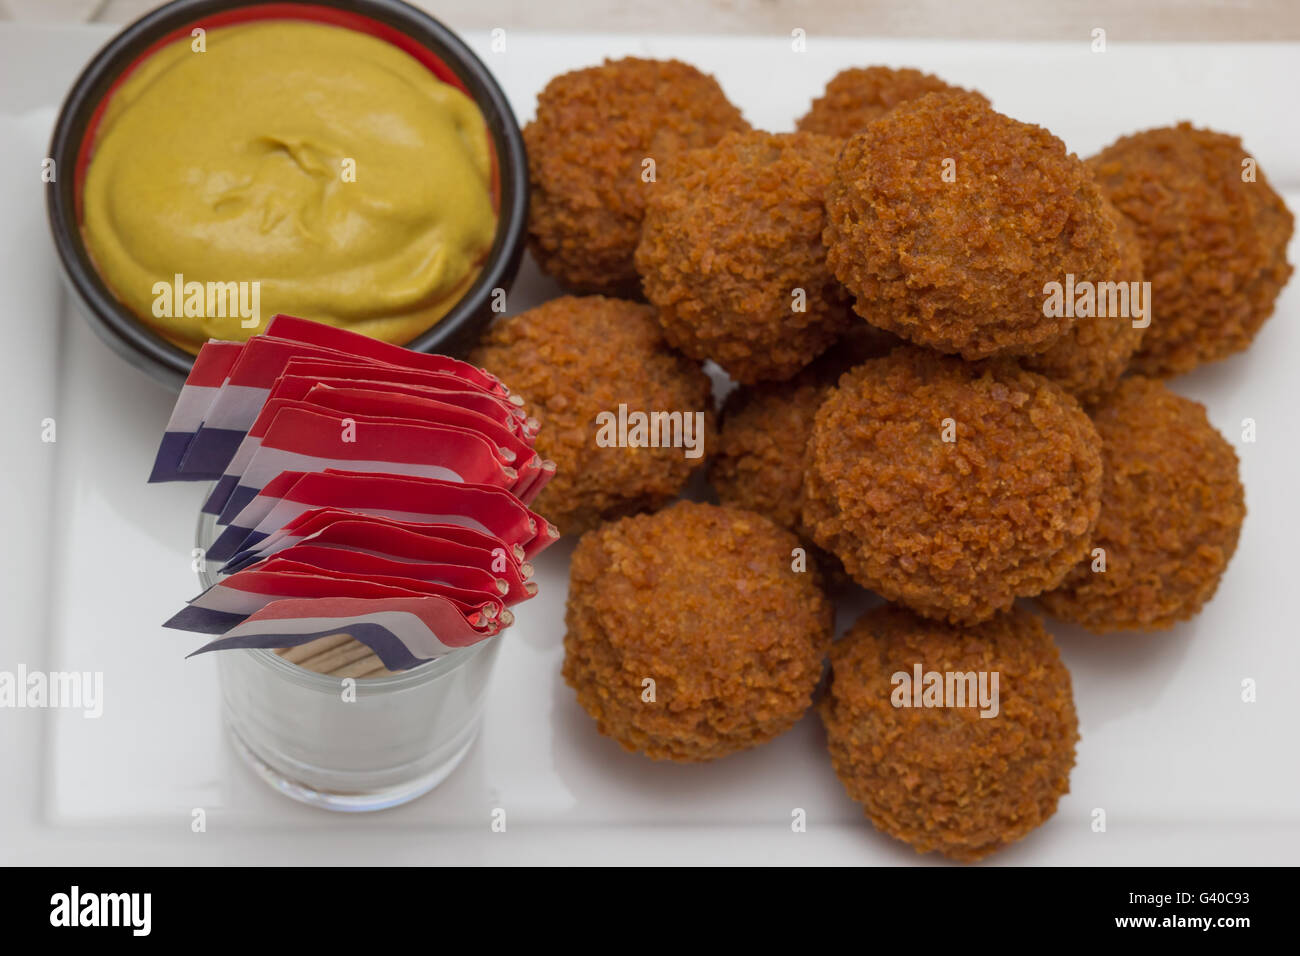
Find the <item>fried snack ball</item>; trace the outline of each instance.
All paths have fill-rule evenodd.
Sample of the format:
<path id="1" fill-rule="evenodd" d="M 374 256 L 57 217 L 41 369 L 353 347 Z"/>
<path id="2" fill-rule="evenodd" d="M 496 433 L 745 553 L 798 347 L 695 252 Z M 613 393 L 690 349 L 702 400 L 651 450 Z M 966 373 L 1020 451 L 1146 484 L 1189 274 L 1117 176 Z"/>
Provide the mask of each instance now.
<path id="1" fill-rule="evenodd" d="M 728 395 L 723 407 L 719 435 L 709 465 L 709 480 L 723 503 L 750 509 L 805 537 L 810 537 L 803 524 L 800 501 L 807 444 L 818 408 L 844 372 L 865 360 L 887 354 L 900 340 L 857 319 L 853 327 L 826 353 L 789 381 L 737 387 Z"/>
<path id="2" fill-rule="evenodd" d="M 1111 279 L 1121 266 L 1116 227 L 1086 166 L 1047 130 L 998 114 L 973 94 L 928 94 L 895 107 L 845 143 L 828 194 L 825 240 L 831 272 L 856 296 L 855 310 L 872 323 L 920 344 L 971 359 L 1042 352 L 1074 324 L 1072 316 L 1044 314 L 1044 286 L 1071 273 L 1080 278 Z"/>
<path id="3" fill-rule="evenodd" d="M 728 101 L 714 78 L 684 63 L 630 57 L 555 76 L 539 96 L 536 117 L 523 131 L 528 157 L 531 193 L 528 233 L 530 249 L 542 270 L 574 290 L 639 296 L 640 284 L 633 263 L 646 197 L 659 186 L 643 180 L 646 159 L 655 161 L 657 178 L 667 160 L 686 149 L 711 145 L 728 132 L 750 128 L 737 109 Z"/>
<path id="4" fill-rule="evenodd" d="M 655 514 L 626 518 L 584 534 L 572 556 L 563 675 L 602 734 L 611 736 L 625 748 L 653 758 L 687 762 L 710 760 L 762 744 L 790 728 L 809 708 L 832 634 L 832 609 L 813 574 L 791 571 L 791 553 L 798 539 L 761 516 L 740 509 L 683 501 Z M 654 680 L 654 699 L 647 701 L 645 679 Z"/>
<path id="5" fill-rule="evenodd" d="M 1182 124 L 1149 130 L 1122 138 L 1088 161 L 1106 195 L 1133 224 L 1137 232 L 1154 303 L 1153 321 L 1132 364 L 1139 374 L 1164 378 L 1246 349 L 1272 311 L 1276 297 L 1293 272 L 1285 253 L 1294 228 L 1294 216 L 1258 169 L 1252 182 L 1243 181 L 1243 162 L 1250 155 L 1237 137 Z"/>
<path id="6" fill-rule="evenodd" d="M 928 616 L 957 623 L 977 623 L 1010 606 L 1016 597 L 1033 596 L 1056 586 L 1085 553 L 1098 516 L 1102 479 L 1098 433 L 1073 397 L 1051 381 L 1005 360 L 974 364 L 912 347 L 900 347 L 884 358 L 869 360 L 846 374 L 818 409 L 808 446 L 803 488 L 803 518 L 816 543 L 836 556 L 858 584 Z"/>
<path id="7" fill-rule="evenodd" d="M 609 518 L 658 507 L 677 495 L 703 457 L 687 458 L 685 447 L 602 447 L 597 444 L 600 412 L 618 413 L 621 403 L 631 412 L 682 412 L 683 422 L 704 411 L 703 451 L 713 446 L 715 427 L 710 381 L 698 364 L 669 349 L 651 306 L 611 298 L 566 296 L 495 323 L 469 358 L 510 384 L 542 426 L 535 443 L 539 454 L 556 462 L 558 472 L 531 505 L 566 533 L 579 533 Z"/>
<path id="8" fill-rule="evenodd" d="M 1072 329 L 1043 352 L 1023 358 L 1021 365 L 1046 376 L 1074 394 L 1084 406 L 1095 404 L 1114 389 L 1144 337 L 1148 324 L 1136 325 L 1130 300 L 1129 315 L 1087 317 L 1078 319 Z M 1107 281 L 1127 284 L 1131 295 L 1134 283 L 1143 281 L 1144 271 L 1137 235 L 1130 222 L 1107 201 L 1107 211 L 1117 225 L 1121 262 L 1117 275 Z"/>
<path id="9" fill-rule="evenodd" d="M 830 274 L 822 241 L 825 196 L 840 144 L 836 139 L 808 133 L 776 134 L 756 131 L 726 135 L 716 146 L 685 153 L 649 199 L 635 260 L 647 299 L 657 306 L 669 342 L 694 358 L 714 360 L 740 383 L 788 379 L 827 348 L 854 319 L 846 293 Z"/>
<path id="10" fill-rule="evenodd" d="M 1195 615 L 1210 600 L 1236 548 L 1246 509 L 1235 450 L 1208 421 L 1204 406 L 1170 392 L 1158 379 L 1130 377 L 1092 414 L 1101 438 L 1104 469 L 1101 514 L 1088 557 L 1073 569 L 1058 588 L 1038 597 L 1042 607 L 1053 615 L 1096 632 L 1163 629 Z M 1105 571 L 1095 571 L 1091 549 L 1104 549 Z"/>
<path id="11" fill-rule="evenodd" d="M 814 100 L 808 113 L 797 121 L 799 131 L 818 133 L 843 139 L 850 137 L 900 103 L 934 92 L 969 92 L 987 103 L 987 99 L 980 94 L 950 85 L 938 77 L 915 69 L 874 66 L 842 70 L 829 81 L 822 96 Z"/>
<path id="12" fill-rule="evenodd" d="M 831 651 L 831 685 L 819 705 L 835 773 L 877 829 L 912 846 L 919 853 L 937 851 L 958 861 L 975 861 L 1023 837 L 1054 815 L 1060 797 L 1068 792 L 1078 733 L 1070 676 L 1053 641 L 1037 617 L 1017 608 L 970 628 L 928 621 L 906 610 L 886 605 L 865 613 Z M 912 676 L 918 663 L 923 672 L 986 675 L 989 692 L 995 672 L 998 680 L 996 716 L 981 717 L 981 706 L 911 706 L 911 689 L 892 680 L 896 672 Z"/>
<path id="13" fill-rule="evenodd" d="M 718 442 L 709 464 L 709 480 L 722 502 L 756 511 L 786 529 L 803 533 L 800 499 L 805 451 L 816 413 L 835 382 L 805 372 L 790 381 L 737 388 L 727 398 L 723 406 Z"/>

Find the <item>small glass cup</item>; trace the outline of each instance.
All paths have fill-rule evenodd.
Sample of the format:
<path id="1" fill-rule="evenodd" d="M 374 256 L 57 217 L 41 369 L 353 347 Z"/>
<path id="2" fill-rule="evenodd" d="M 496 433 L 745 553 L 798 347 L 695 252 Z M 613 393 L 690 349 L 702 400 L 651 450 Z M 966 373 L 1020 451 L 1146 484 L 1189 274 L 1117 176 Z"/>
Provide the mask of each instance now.
<path id="1" fill-rule="evenodd" d="M 488 681 L 502 638 L 494 636 L 402 673 L 374 678 L 345 678 L 313 672 L 264 649 L 217 650 L 225 722 L 235 748 L 260 776 L 283 794 L 308 804 L 338 811 L 371 811 L 396 806 L 417 798 L 441 783 L 467 754 L 480 728 Z M 215 537 L 214 516 L 201 513 L 195 543 L 204 553 Z M 201 562 L 200 581 L 204 589 L 218 581 L 217 563 Z"/>

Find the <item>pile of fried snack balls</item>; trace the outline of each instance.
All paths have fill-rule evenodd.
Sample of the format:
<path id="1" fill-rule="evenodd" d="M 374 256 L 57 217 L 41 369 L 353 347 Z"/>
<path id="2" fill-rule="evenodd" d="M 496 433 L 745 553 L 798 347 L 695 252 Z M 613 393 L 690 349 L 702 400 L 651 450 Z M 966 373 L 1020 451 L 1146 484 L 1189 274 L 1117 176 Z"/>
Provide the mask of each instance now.
<path id="1" fill-rule="evenodd" d="M 683 63 L 629 58 L 558 76 L 544 89 L 526 135 L 532 185 L 530 247 L 541 268 L 574 293 L 497 323 L 471 357 L 522 394 L 543 424 L 537 448 L 560 467 L 534 507 L 580 540 L 572 557 L 563 674 L 602 733 L 651 758 L 703 762 L 759 745 L 786 731 L 817 701 L 835 773 L 878 828 L 918 849 L 972 861 L 1024 836 L 1051 816 L 1067 788 L 1078 736 L 1070 676 L 1040 618 L 1016 599 L 1098 633 L 1159 630 L 1191 617 L 1211 598 L 1236 546 L 1245 508 L 1236 455 L 1199 405 L 1170 391 L 1162 380 L 1247 348 L 1292 272 L 1285 255 L 1294 219 L 1236 137 L 1183 124 L 1129 135 L 1084 161 L 1047 130 L 998 114 L 985 98 L 918 71 L 875 67 L 839 73 L 790 134 L 753 130 L 711 77 Z M 706 411 L 708 478 L 720 504 L 676 501 L 696 465 L 680 448 L 598 447 L 595 417 L 623 406 L 633 410 Z M 894 707 L 891 674 L 997 672 L 1001 712 L 982 719 L 976 707 Z M 1044 308 L 1045 283 L 1151 282 L 1150 327 L 1124 316 L 1072 318 Z M 834 595 L 857 585 L 885 598 L 832 646 Z M 738 384 L 716 417 L 703 361 L 712 360 Z"/>

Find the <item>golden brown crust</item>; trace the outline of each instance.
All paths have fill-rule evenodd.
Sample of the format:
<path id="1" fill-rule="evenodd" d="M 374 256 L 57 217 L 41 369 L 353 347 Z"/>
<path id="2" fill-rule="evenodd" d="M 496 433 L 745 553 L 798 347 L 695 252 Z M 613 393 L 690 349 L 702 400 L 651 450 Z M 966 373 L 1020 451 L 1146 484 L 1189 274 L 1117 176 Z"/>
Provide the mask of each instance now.
<path id="1" fill-rule="evenodd" d="M 1040 596 L 1039 601 L 1047 612 L 1098 632 L 1163 629 L 1195 615 L 1213 595 L 1236 546 L 1246 510 L 1235 451 L 1209 422 L 1202 405 L 1172 393 L 1158 380 L 1136 377 L 1128 379 L 1092 414 L 1101 438 L 1104 473 L 1101 514 L 1090 548 L 1105 551 L 1105 572 L 1094 572 L 1092 553 L 1069 573 L 1059 588 Z"/>
<path id="2" fill-rule="evenodd" d="M 1154 302 L 1153 321 L 1131 366 L 1140 375 L 1172 376 L 1245 349 L 1273 310 L 1276 297 L 1292 273 L 1285 251 L 1294 227 L 1294 217 L 1258 169 L 1255 182 L 1242 182 L 1243 162 L 1249 155 L 1239 138 L 1183 124 L 1125 136 L 1088 161 L 1106 195 L 1133 224 L 1137 232 Z"/>
<path id="3" fill-rule="evenodd" d="M 803 374 L 788 382 L 739 387 L 724 402 L 718 441 L 709 465 L 709 479 L 722 502 L 755 511 L 787 529 L 803 533 L 800 501 L 806 448 L 817 410 L 835 382 Z"/>
<path id="4" fill-rule="evenodd" d="M 787 379 L 825 350 L 854 319 L 846 294 L 827 269 L 822 241 L 825 197 L 840 141 L 808 133 L 778 134 L 754 131 L 727 135 L 712 148 L 690 151 L 674 162 L 670 176 L 654 192 L 648 204 L 635 260 L 647 299 L 656 305 L 669 342 L 695 358 L 714 360 L 739 382 Z M 796 310 L 795 289 L 803 290 L 802 309 Z"/>
<path id="5" fill-rule="evenodd" d="M 830 349 L 789 381 L 739 386 L 728 395 L 722 411 L 719 435 L 709 465 L 709 479 L 722 503 L 757 512 L 798 535 L 809 549 L 830 593 L 852 584 L 839 559 L 815 545 L 802 519 L 801 499 L 808 438 L 811 434 L 817 410 L 842 373 L 868 359 L 886 354 L 901 342 L 897 337 L 857 320 Z"/>
<path id="6" fill-rule="evenodd" d="M 1128 367 L 1133 354 L 1141 343 L 1147 328 L 1134 326 L 1132 315 L 1087 317 L 1078 319 L 1073 327 L 1045 351 L 1022 359 L 1021 365 L 1046 376 L 1074 394 L 1084 406 L 1095 404 L 1113 390 Z M 1117 226 L 1121 263 L 1116 275 L 1102 280 L 1127 283 L 1142 282 L 1144 275 L 1140 247 L 1132 224 L 1107 201 L 1105 209 Z"/>
<path id="7" fill-rule="evenodd" d="M 632 260 L 639 236 L 646 197 L 660 184 L 642 181 L 644 160 L 654 159 L 658 178 L 666 161 L 686 149 L 713 144 L 726 132 L 750 128 L 736 108 L 727 99 L 715 79 L 678 60 L 661 61 L 630 57 L 555 76 L 539 96 L 536 118 L 524 128 L 532 193 L 529 222 L 529 246 L 541 269 L 574 290 L 638 296 L 641 287 Z"/>
<path id="8" fill-rule="evenodd" d="M 791 552 L 798 544 L 796 537 L 758 515 L 738 509 L 680 501 L 661 512 L 611 522 L 583 536 L 572 558 L 563 675 L 601 731 L 628 749 L 658 759 L 702 762 L 756 746 L 789 729 L 809 708 L 832 632 L 832 610 L 812 573 L 791 571 Z M 654 681 L 654 701 L 645 700 L 646 678 Z"/>
<path id="9" fill-rule="evenodd" d="M 712 447 L 716 433 L 710 382 L 699 365 L 668 348 L 652 308 L 646 305 L 598 296 L 562 297 L 495 324 L 469 358 L 508 383 L 542 425 L 536 443 L 538 453 L 556 462 L 558 472 L 532 505 L 567 534 L 581 532 L 606 519 L 660 506 L 678 494 L 702 458 L 689 459 L 681 447 L 649 448 L 598 447 L 596 416 L 603 411 L 617 414 L 621 402 L 631 411 L 705 412 L 704 454 Z"/>
<path id="10" fill-rule="evenodd" d="M 1030 354 L 1043 350 L 1073 325 L 1073 317 L 1044 315 L 1044 286 L 1071 273 L 1080 278 L 1111 278 L 1120 266 L 1115 223 L 1106 215 L 1100 191 L 1084 165 L 1048 130 L 1009 119 L 970 94 L 929 94 L 897 106 L 845 143 L 828 195 L 825 240 L 831 272 L 856 296 L 855 309 L 872 323 L 920 344 L 975 360 L 998 354 Z"/>
<path id="11" fill-rule="evenodd" d="M 887 354 L 900 340 L 859 320 L 824 354 L 789 381 L 736 387 L 727 397 L 723 407 L 718 439 L 709 466 L 709 479 L 722 502 L 757 512 L 804 537 L 811 537 L 803 525 L 800 502 L 807 448 L 817 409 L 843 373 L 865 360 Z"/>
<path id="12" fill-rule="evenodd" d="M 981 94 L 951 85 L 936 76 L 914 69 L 874 66 L 842 70 L 829 81 L 822 96 L 814 100 L 808 113 L 797 121 L 799 131 L 818 133 L 843 139 L 850 137 L 897 105 L 932 92 L 968 92 L 987 103 L 987 99 Z"/>
<path id="13" fill-rule="evenodd" d="M 1050 380 L 1005 361 L 974 364 L 912 347 L 900 347 L 885 358 L 870 360 L 847 373 L 817 411 L 804 475 L 804 520 L 818 544 L 837 556 L 857 583 L 928 616 L 967 623 L 985 620 L 1021 596 L 1032 596 L 1055 586 L 1084 554 L 1099 513 L 1101 462 L 1097 432 L 1074 398 Z"/>
<path id="14" fill-rule="evenodd" d="M 832 676 L 828 692 L 819 705 L 835 770 L 851 798 L 861 803 L 875 827 L 923 852 L 938 851 L 956 860 L 973 861 L 1023 837 L 1054 815 L 1060 797 L 1068 792 L 1078 732 L 1070 677 L 1052 640 L 1037 617 L 1017 608 L 969 629 L 928 621 L 903 609 L 885 606 L 866 613 L 831 651 Z M 925 671 L 998 673 L 998 714 L 982 718 L 978 707 L 894 707 L 892 674 L 903 672 L 911 676 L 916 663 Z"/>

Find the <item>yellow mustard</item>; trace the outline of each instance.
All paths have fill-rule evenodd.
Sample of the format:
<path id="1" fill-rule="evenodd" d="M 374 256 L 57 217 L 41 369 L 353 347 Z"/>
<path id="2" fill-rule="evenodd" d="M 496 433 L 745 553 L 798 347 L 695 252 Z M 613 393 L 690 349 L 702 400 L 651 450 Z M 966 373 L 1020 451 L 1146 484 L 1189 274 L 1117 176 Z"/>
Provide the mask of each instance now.
<path id="1" fill-rule="evenodd" d="M 402 51 L 375 37 L 329 25 L 284 19 L 218 28 L 201 37 L 181 39 L 152 55 L 123 82 L 104 111 L 83 187 L 83 235 L 96 266 L 114 293 L 146 323 L 193 352 L 209 337 L 241 341 L 261 330 L 274 312 L 291 313 L 403 344 L 436 323 L 469 288 L 496 234 L 488 135 L 483 116 L 472 100 Z"/>

